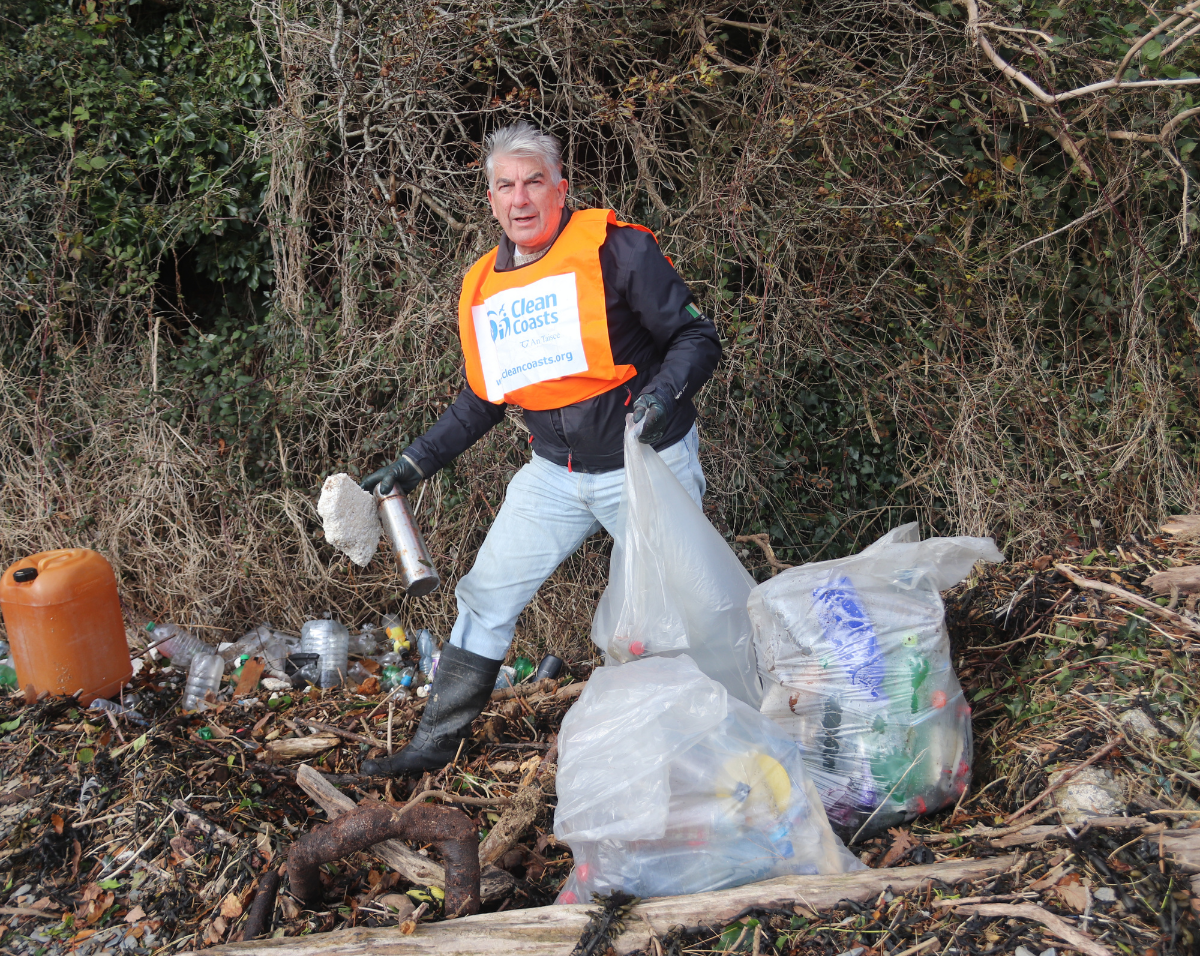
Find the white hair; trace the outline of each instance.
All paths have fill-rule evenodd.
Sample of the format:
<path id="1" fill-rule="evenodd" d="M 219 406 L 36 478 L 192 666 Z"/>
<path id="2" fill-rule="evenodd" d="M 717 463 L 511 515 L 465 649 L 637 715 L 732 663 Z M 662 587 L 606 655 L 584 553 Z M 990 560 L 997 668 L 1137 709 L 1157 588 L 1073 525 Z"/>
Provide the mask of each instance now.
<path id="1" fill-rule="evenodd" d="M 551 185 L 557 185 L 562 179 L 562 169 L 561 146 L 557 138 L 550 134 L 543 133 L 527 121 L 519 121 L 495 131 L 486 138 L 485 147 L 484 169 L 489 186 L 493 183 L 494 161 L 497 156 L 534 157 L 541 159 L 550 171 Z"/>

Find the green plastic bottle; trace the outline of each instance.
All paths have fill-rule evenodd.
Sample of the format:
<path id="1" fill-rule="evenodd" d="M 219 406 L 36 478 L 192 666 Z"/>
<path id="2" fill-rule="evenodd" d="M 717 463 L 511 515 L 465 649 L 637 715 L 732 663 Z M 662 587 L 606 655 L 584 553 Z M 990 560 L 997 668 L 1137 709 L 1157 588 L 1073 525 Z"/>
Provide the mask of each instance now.
<path id="1" fill-rule="evenodd" d="M 891 792 L 890 803 L 907 803 L 923 785 L 924 777 L 921 767 L 929 758 L 928 754 L 921 758 L 918 766 L 912 766 L 914 760 L 921 755 L 927 744 L 914 718 L 929 706 L 925 686 L 931 672 L 931 661 L 919 652 L 919 637 L 914 633 L 903 638 L 889 677 L 890 691 L 886 723 L 878 717 L 873 730 L 881 734 L 871 761 L 872 772 L 882 790 L 880 796 Z"/>
<path id="2" fill-rule="evenodd" d="M 533 662 L 528 657 L 520 656 L 513 661 L 513 666 L 515 674 L 515 679 L 518 683 L 527 679 L 533 673 L 534 667 Z"/>
<path id="3" fill-rule="evenodd" d="M 17 675 L 15 670 L 11 667 L 7 665 L 0 665 L 0 687 L 8 688 L 17 686 Z"/>

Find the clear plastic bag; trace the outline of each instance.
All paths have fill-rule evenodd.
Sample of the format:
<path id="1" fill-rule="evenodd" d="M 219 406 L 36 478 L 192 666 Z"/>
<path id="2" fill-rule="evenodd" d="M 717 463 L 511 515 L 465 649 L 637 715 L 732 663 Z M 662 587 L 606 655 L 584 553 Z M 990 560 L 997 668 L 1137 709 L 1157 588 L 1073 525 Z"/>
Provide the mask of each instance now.
<path id="1" fill-rule="evenodd" d="M 755 582 L 655 449 L 637 440 L 643 423 L 632 424 L 628 417 L 624 440 L 625 476 L 618 522 L 623 531 L 614 541 L 608 586 L 601 596 L 593 622 L 591 638 L 606 654 L 606 663 L 618 663 L 656 655 L 687 652 L 702 672 L 720 683 L 738 699 L 757 707 L 762 699 L 762 683 L 758 675 L 751 626 L 745 604 Z"/>
<path id="2" fill-rule="evenodd" d="M 598 668 L 561 726 L 554 833 L 571 847 L 576 865 L 557 902 L 588 902 L 593 894 L 622 890 L 640 897 L 686 894 L 719 889 L 787 874 L 839 873 L 863 868 L 832 832 L 818 797 L 806 775 L 798 748 L 775 723 L 727 693 L 721 685 L 703 674 L 688 656 L 646 658 L 618 667 Z"/>
<path id="3" fill-rule="evenodd" d="M 778 722 L 801 747 L 807 767 L 836 830 L 847 839 L 876 832 L 944 806 L 958 798 L 969 784 L 972 755 L 970 710 L 951 665 L 949 640 L 940 593 L 965 578 L 976 562 L 1004 560 L 991 538 L 935 538 L 920 542 L 915 523 L 898 527 L 855 556 L 793 568 L 754 588 L 748 604 L 761 666 L 771 680 L 760 710 Z"/>

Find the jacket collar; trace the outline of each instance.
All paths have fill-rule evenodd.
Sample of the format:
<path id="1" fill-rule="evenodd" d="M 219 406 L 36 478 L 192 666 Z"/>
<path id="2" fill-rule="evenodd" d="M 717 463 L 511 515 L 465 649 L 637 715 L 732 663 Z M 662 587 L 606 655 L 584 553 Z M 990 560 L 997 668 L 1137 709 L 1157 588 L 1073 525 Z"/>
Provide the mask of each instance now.
<path id="1" fill-rule="evenodd" d="M 493 269 L 497 272 L 511 271 L 515 268 L 513 264 L 513 259 L 515 252 L 515 245 L 507 235 L 502 233 Z M 564 207 L 562 211 L 562 216 L 559 228 L 554 241 L 560 236 L 566 227 L 572 215 L 572 209 Z M 526 263 L 531 266 L 534 263 Z M 554 247 L 552 242 L 550 248 Z"/>

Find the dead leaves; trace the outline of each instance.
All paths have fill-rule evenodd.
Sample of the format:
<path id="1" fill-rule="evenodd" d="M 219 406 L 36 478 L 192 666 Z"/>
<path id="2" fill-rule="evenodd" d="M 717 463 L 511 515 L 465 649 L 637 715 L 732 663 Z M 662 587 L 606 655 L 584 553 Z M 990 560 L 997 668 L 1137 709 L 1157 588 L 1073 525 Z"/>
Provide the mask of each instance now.
<path id="1" fill-rule="evenodd" d="M 909 831 L 896 828 L 892 828 L 888 831 L 893 835 L 893 842 L 878 866 L 884 868 L 892 867 L 899 862 L 915 847 L 922 845 L 920 841 L 913 838 Z"/>
<path id="2" fill-rule="evenodd" d="M 104 890 L 96 882 L 86 885 L 82 895 L 83 906 L 81 911 L 77 912 L 77 919 L 89 925 L 96 923 L 108 910 L 115 903 L 115 896 L 113 892 Z"/>
<path id="3" fill-rule="evenodd" d="M 242 904 L 237 894 L 231 892 L 223 899 L 220 909 L 220 915 L 228 919 L 235 919 L 243 914 Z"/>
<path id="4" fill-rule="evenodd" d="M 204 940 L 207 945 L 215 945 L 223 941 L 224 936 L 228 929 L 228 923 L 224 917 L 218 915 L 206 929 L 204 935 Z"/>

